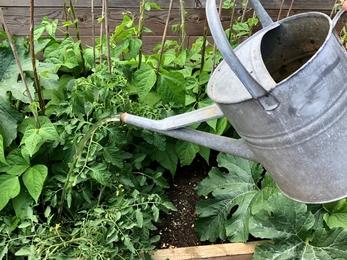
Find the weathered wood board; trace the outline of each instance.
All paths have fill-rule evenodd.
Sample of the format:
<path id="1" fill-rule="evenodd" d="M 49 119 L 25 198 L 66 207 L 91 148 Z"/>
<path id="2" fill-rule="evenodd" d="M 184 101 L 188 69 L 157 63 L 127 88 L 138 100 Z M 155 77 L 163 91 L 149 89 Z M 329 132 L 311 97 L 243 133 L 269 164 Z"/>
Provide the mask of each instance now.
<path id="1" fill-rule="evenodd" d="M 153 260 L 163 260 L 167 259 L 174 260 L 206 260 L 210 259 L 217 260 L 251 260 L 255 251 L 255 247 L 265 241 L 255 241 L 257 242 L 239 243 L 217 244 L 213 245 L 199 246 L 180 248 L 158 250 L 157 252 L 153 253 Z"/>
<path id="2" fill-rule="evenodd" d="M 29 35 L 29 1 L 25 0 L 0 0 L 0 7 L 2 7 L 5 18 L 11 33 L 17 36 L 25 36 Z M 102 16 L 101 5 L 101 0 L 94 0 L 94 6 L 95 20 L 92 22 L 91 7 L 91 0 L 72 0 L 75 2 L 75 10 L 78 20 L 78 24 L 82 41 L 86 45 L 92 45 L 92 28 L 94 23 L 97 36 L 99 33 L 99 25 L 96 20 Z M 169 0 L 151 0 L 161 6 L 163 10 L 155 10 L 153 9 L 145 14 L 145 25 L 153 32 L 144 34 L 145 51 L 149 51 L 160 42 L 163 32 L 168 13 Z M 187 13 L 186 18 L 186 38 L 185 42 L 188 47 L 195 41 L 197 37 L 203 34 L 206 23 L 205 7 L 206 0 L 184 0 Z M 109 0 L 109 20 L 110 32 L 112 33 L 115 27 L 121 23 L 123 16 L 123 12 L 130 11 L 136 20 L 139 15 L 139 6 L 140 0 Z M 63 1 L 51 0 L 35 0 L 35 24 L 39 24 L 45 15 L 50 19 L 59 19 L 60 22 L 64 21 Z M 330 15 L 332 9 L 336 0 L 296 0 L 290 15 L 303 12 L 312 11 L 319 11 Z M 179 0 L 175 0 L 172 12 L 170 16 L 170 21 L 168 33 L 168 39 L 178 39 L 178 33 L 172 30 L 172 26 L 180 23 L 180 17 Z M 283 0 L 261 0 L 261 2 L 272 18 L 276 21 L 282 1 Z M 231 20 L 230 14 L 227 10 L 223 11 L 221 19 L 224 27 L 230 26 Z M 285 0 L 281 18 L 285 17 L 292 0 Z M 346 21 L 343 17 L 337 27 L 341 28 Z M 238 4 L 236 18 L 241 15 L 240 4 Z M 253 12 L 248 12 L 247 17 L 253 16 Z M 71 27 L 71 34 L 74 35 L 74 31 Z"/>

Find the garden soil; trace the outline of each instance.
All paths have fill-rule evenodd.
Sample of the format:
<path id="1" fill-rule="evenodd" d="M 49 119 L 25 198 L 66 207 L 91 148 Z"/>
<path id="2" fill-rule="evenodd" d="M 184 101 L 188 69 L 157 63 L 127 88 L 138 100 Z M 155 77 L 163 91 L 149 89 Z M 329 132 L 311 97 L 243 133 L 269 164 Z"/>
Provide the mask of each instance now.
<path id="1" fill-rule="evenodd" d="M 194 230 L 196 217 L 195 208 L 199 200 L 204 198 L 197 195 L 195 188 L 199 182 L 208 176 L 208 173 L 213 166 L 216 165 L 215 160 L 217 153 L 211 153 L 209 165 L 202 157 L 197 156 L 193 162 L 193 163 L 188 166 L 178 167 L 174 178 L 167 176 L 168 181 L 170 185 L 170 189 L 167 189 L 166 193 L 170 200 L 176 207 L 177 211 L 172 211 L 168 214 L 162 214 L 160 218 L 161 222 L 155 225 L 158 227 L 154 235 L 159 234 L 161 238 L 157 245 L 157 249 L 161 249 L 194 246 L 205 244 L 211 244 L 208 242 L 200 242 Z"/>

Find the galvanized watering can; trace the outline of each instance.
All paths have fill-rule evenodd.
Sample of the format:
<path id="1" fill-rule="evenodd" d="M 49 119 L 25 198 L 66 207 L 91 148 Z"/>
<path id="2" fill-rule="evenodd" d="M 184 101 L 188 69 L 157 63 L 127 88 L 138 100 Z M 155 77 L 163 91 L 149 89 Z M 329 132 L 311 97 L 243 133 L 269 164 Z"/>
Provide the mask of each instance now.
<path id="1" fill-rule="evenodd" d="M 120 116 L 123 122 L 158 132 L 173 137 L 262 163 L 273 178 L 282 192 L 291 199 L 307 203 L 324 203 L 333 201 L 347 196 L 347 79 L 347 58 L 346 51 L 334 29 L 336 23 L 344 11 L 339 12 L 332 21 L 326 14 L 312 12 L 295 15 L 274 23 L 257 0 L 250 1 L 264 27 L 233 51 L 230 46 L 223 31 L 216 8 L 215 0 L 208 0 L 206 8 L 208 20 L 213 37 L 225 59 L 212 75 L 208 85 L 208 95 L 216 104 L 205 108 L 157 121 L 147 119 L 124 113 Z M 223 116 L 227 118 L 242 138 L 238 140 L 185 128 L 185 126 Z"/>

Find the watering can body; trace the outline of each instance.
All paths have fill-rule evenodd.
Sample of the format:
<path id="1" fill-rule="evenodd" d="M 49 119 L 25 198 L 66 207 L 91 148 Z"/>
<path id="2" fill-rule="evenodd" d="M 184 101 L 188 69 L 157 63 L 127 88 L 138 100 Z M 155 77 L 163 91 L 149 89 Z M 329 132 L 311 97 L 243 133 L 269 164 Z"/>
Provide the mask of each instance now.
<path id="1" fill-rule="evenodd" d="M 208 84 L 208 95 L 216 103 L 209 107 L 186 114 L 176 116 L 159 121 L 145 119 L 124 113 L 121 117 L 123 122 L 135 125 L 235 155 L 262 163 L 273 178 L 282 192 L 290 198 L 307 203 L 324 203 L 333 201 L 347 196 L 347 130 L 347 79 L 344 75 L 347 70 L 347 58 L 346 51 L 333 29 L 334 24 L 328 16 L 314 12 L 292 16 L 275 23 L 270 23 L 265 15 L 266 26 L 235 49 L 232 59 L 236 58 L 255 82 L 264 88 L 265 94 L 257 91 L 249 91 L 240 73 L 234 71 L 227 58 L 228 53 L 222 55 L 225 59 L 213 73 Z M 226 137 L 222 137 L 184 128 L 186 125 L 226 116 L 243 140 L 236 140 Z"/>

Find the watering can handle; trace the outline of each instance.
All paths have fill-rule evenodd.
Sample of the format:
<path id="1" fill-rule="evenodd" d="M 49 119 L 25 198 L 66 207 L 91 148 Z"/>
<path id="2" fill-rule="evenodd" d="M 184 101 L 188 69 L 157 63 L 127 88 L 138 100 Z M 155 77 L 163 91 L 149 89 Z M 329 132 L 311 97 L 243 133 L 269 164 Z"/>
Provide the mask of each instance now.
<path id="1" fill-rule="evenodd" d="M 249 73 L 238 58 L 232 49 L 228 40 L 225 35 L 220 19 L 217 9 L 215 0 L 207 0 L 206 5 L 206 12 L 207 18 L 212 35 L 225 61 L 231 69 L 237 76 L 249 92 L 253 99 L 257 100 L 260 105 L 267 111 L 271 111 L 278 107 L 279 103 L 275 96 L 273 96 L 271 92 L 269 92 L 262 87 Z M 268 22 L 270 20 L 264 19 Z"/>
<path id="2" fill-rule="evenodd" d="M 336 14 L 332 21 L 332 27 L 335 27 L 337 23 L 341 17 L 345 12 L 345 9 L 343 8 L 339 10 Z"/>

